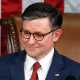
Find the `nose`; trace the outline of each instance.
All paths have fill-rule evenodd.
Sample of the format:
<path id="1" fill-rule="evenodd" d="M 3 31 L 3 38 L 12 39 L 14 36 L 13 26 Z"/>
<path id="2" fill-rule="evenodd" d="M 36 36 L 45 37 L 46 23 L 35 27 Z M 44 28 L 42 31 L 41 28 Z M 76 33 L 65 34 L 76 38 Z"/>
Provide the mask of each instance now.
<path id="1" fill-rule="evenodd" d="M 30 44 L 34 44 L 35 42 L 34 36 L 31 34 L 30 38 L 28 42 Z"/>

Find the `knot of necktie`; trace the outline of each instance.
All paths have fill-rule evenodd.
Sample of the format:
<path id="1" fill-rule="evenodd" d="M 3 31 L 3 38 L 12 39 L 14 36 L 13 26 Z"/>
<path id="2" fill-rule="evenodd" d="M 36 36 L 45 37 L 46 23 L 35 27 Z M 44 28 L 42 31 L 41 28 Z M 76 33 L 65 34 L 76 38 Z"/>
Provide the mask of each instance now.
<path id="1" fill-rule="evenodd" d="M 39 62 L 35 62 L 37 63 L 34 63 L 33 68 L 33 70 L 37 71 L 38 70 L 40 66 Z"/>

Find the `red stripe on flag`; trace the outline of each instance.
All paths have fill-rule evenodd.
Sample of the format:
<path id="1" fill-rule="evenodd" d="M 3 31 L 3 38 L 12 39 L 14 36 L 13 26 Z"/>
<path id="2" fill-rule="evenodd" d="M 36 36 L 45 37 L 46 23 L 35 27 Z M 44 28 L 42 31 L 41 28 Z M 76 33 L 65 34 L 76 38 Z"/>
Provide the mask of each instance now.
<path id="1" fill-rule="evenodd" d="M 6 55 L 7 51 L 6 50 L 5 40 L 4 39 L 3 28 L 1 26 L 1 56 Z"/>
<path id="2" fill-rule="evenodd" d="M 64 0 L 44 0 L 45 3 L 51 4 L 51 5 L 56 7 L 57 8 L 63 13 L 64 11 Z"/>
<path id="3" fill-rule="evenodd" d="M 11 14 L 22 13 L 22 0 L 2 0 L 1 5 L 1 16 L 2 18 L 6 18 L 10 16 Z"/>

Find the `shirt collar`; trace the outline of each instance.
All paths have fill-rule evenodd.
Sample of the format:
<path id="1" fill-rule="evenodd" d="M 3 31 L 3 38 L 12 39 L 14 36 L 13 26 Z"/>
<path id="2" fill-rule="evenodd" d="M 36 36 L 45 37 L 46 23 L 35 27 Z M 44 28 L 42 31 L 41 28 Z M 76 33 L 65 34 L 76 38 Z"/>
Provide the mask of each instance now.
<path id="1" fill-rule="evenodd" d="M 54 47 L 50 52 L 49 54 L 48 52 L 48 55 L 44 57 L 44 58 L 39 61 L 40 64 L 45 74 L 47 73 L 51 64 L 54 53 Z"/>
<path id="2" fill-rule="evenodd" d="M 33 58 L 27 55 L 26 54 L 26 58 L 24 64 L 25 68 L 27 72 L 31 69 L 32 69 L 33 64 L 37 61 Z"/>
<path id="3" fill-rule="evenodd" d="M 54 47 L 50 52 L 49 54 L 48 52 L 48 55 L 44 57 L 44 58 L 39 61 L 39 62 L 41 66 L 41 67 L 45 73 L 45 75 L 48 71 L 51 64 L 52 58 L 54 54 Z M 37 61 L 33 58 L 27 55 L 26 54 L 26 58 L 24 64 L 26 71 L 30 71 L 28 70 L 32 69 L 33 64 Z"/>

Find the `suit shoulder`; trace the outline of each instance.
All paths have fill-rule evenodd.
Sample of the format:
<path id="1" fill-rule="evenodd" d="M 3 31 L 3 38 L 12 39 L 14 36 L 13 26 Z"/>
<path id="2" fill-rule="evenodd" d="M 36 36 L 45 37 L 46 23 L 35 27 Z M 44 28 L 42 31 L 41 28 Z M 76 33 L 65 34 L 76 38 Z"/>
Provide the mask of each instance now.
<path id="1" fill-rule="evenodd" d="M 63 55 L 59 54 L 56 50 L 57 49 L 54 50 L 57 56 L 58 57 L 60 57 L 57 59 L 62 59 L 62 60 L 66 66 L 68 65 L 69 67 L 70 65 L 73 66 L 71 65 L 80 66 L 80 63 L 77 62 Z"/>
<path id="2" fill-rule="evenodd" d="M 77 62 L 67 57 L 62 55 L 63 59 L 64 62 L 66 66 L 70 66 L 74 68 L 79 67 L 80 70 L 80 63 Z"/>
<path id="3" fill-rule="evenodd" d="M 0 64 L 3 63 L 9 62 L 10 61 L 15 57 L 24 53 L 24 49 L 23 51 L 20 51 L 13 53 L 2 56 L 0 56 Z"/>

